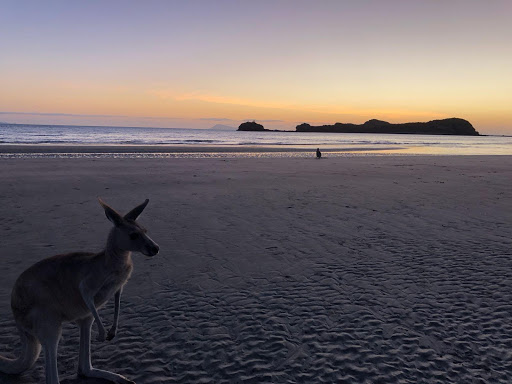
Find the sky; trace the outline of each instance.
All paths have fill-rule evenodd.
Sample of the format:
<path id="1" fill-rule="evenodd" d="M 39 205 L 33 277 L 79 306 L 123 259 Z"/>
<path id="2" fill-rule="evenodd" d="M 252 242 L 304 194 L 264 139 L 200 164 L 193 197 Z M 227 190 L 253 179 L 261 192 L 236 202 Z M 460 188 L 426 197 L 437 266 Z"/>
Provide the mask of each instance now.
<path id="1" fill-rule="evenodd" d="M 64 1 L 0 0 L 0 121 L 16 123 L 111 125 L 190 128 L 208 128 L 218 123 L 235 127 L 245 120 L 255 120 L 272 129 L 294 129 L 297 124 L 361 123 L 372 118 L 395 122 L 422 121 L 452 117 L 468 119 L 481 134 L 512 134 L 512 0 L 352 0 L 270 0 Z"/>

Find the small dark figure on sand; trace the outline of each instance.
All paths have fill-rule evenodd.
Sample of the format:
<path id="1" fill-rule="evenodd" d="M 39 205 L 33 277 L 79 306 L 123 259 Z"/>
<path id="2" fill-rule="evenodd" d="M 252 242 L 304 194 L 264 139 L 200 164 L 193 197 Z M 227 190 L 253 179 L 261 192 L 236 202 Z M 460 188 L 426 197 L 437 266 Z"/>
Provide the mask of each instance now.
<path id="1" fill-rule="evenodd" d="M 322 155 L 318 147 L 316 150 L 316 158 L 319 159 L 320 159 Z"/>

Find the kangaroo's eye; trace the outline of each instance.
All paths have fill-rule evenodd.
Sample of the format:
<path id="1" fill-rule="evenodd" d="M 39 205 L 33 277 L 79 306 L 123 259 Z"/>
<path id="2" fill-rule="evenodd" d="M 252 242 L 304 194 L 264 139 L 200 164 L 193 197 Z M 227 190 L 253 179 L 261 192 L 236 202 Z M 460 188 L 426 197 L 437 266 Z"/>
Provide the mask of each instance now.
<path id="1" fill-rule="evenodd" d="M 135 233 L 130 234 L 129 236 L 131 240 L 135 240 L 139 238 L 140 236 L 139 234 L 135 232 Z"/>

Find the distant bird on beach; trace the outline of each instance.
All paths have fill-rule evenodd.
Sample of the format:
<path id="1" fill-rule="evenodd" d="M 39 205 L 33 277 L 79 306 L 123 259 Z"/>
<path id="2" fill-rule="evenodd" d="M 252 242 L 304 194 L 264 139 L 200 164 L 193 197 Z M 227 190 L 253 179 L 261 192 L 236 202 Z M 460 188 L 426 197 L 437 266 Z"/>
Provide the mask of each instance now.
<path id="1" fill-rule="evenodd" d="M 322 155 L 318 147 L 316 150 L 316 158 L 319 159 L 320 159 Z"/>

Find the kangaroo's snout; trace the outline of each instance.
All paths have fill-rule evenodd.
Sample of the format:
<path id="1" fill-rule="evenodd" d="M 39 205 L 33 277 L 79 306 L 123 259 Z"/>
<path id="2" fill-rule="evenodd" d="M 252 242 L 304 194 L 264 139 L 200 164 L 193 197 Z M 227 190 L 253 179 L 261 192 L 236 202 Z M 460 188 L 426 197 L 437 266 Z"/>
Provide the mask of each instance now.
<path id="1" fill-rule="evenodd" d="M 147 256 L 153 256 L 157 254 L 158 254 L 159 250 L 159 246 L 155 244 L 148 247 L 148 252 Z"/>
<path id="2" fill-rule="evenodd" d="M 154 256 L 159 253 L 159 248 L 158 244 L 153 241 L 153 240 L 148 238 L 147 240 L 148 240 L 141 251 L 144 255 L 150 257 Z"/>

